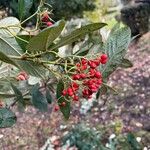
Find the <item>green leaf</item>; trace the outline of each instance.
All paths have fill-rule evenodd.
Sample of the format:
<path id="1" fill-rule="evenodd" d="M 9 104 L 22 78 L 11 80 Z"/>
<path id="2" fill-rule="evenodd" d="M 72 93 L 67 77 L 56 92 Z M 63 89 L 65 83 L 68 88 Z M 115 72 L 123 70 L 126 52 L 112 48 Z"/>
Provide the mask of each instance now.
<path id="1" fill-rule="evenodd" d="M 6 108 L 0 108 L 0 128 L 5 128 L 13 126 L 16 122 L 16 117 L 14 113 L 10 110 Z"/>
<path id="2" fill-rule="evenodd" d="M 9 94 L 0 92 L 0 97 L 1 99 L 8 98 L 12 98 L 16 96 L 13 94 Z"/>
<path id="3" fill-rule="evenodd" d="M 31 8 L 33 4 L 33 1 L 35 0 L 24 0 L 25 2 L 25 12 L 28 13 L 29 13 L 29 11 Z"/>
<path id="4" fill-rule="evenodd" d="M 98 30 L 106 25 L 105 23 L 95 23 L 87 25 L 75 30 L 69 34 L 61 38 L 61 40 L 59 41 L 54 45 L 50 47 L 50 50 L 52 50 L 56 48 L 56 49 L 61 47 L 65 45 L 67 45 L 74 42 L 83 37 L 87 34 L 92 32 Z"/>
<path id="5" fill-rule="evenodd" d="M 142 150 L 141 146 L 140 145 L 137 141 L 135 137 L 132 133 L 128 133 L 127 138 L 128 143 L 130 144 L 133 149 L 134 150 Z"/>
<path id="6" fill-rule="evenodd" d="M 58 53 L 58 49 L 57 49 L 55 50 L 50 51 L 45 54 L 43 54 L 41 55 L 41 59 L 47 61 L 55 61 L 60 58 L 56 55 Z"/>
<path id="7" fill-rule="evenodd" d="M 107 89 L 108 90 L 112 92 L 114 93 L 112 94 L 119 94 L 117 90 L 114 88 L 104 83 L 103 82 L 103 87 L 104 85 Z"/>
<path id="8" fill-rule="evenodd" d="M 40 82 L 41 80 L 41 79 L 33 76 L 29 76 L 28 83 L 30 85 L 34 85 Z"/>
<path id="9" fill-rule="evenodd" d="M 57 85 L 57 89 L 56 94 L 57 99 L 58 99 L 62 96 L 62 92 L 64 89 L 64 83 L 61 79 Z"/>
<path id="10" fill-rule="evenodd" d="M 88 54 L 89 50 L 90 49 L 82 49 L 82 50 L 77 52 L 76 54 L 75 52 L 75 55 L 80 56 L 84 56 Z"/>
<path id="11" fill-rule="evenodd" d="M 23 16 L 24 18 L 24 13 L 25 5 L 24 0 L 18 0 L 18 11 L 20 20 L 22 20 Z"/>
<path id="12" fill-rule="evenodd" d="M 0 37 L 2 35 L 6 37 L 9 37 L 13 35 L 10 35 L 10 32 L 14 34 L 15 36 L 20 30 L 20 26 L 19 28 L 20 24 L 20 23 L 18 19 L 14 17 L 9 17 L 5 18 L 1 20 L 0 21 Z"/>
<path id="13" fill-rule="evenodd" d="M 11 83 L 11 86 L 15 94 L 16 98 L 18 102 L 18 110 L 22 112 L 23 111 L 24 111 L 25 106 L 25 102 L 23 96 L 21 92 L 16 86 Z"/>
<path id="14" fill-rule="evenodd" d="M 41 112 L 45 112 L 48 111 L 48 105 L 46 97 L 41 93 L 39 84 L 35 84 L 37 85 L 34 85 L 31 92 L 32 98 L 32 102 L 35 107 L 36 108 L 40 110 Z"/>
<path id="15" fill-rule="evenodd" d="M 100 95 L 102 95 L 106 94 L 108 89 L 106 89 L 108 88 L 104 85 L 103 84 L 96 94 L 96 99 L 99 99 Z"/>
<path id="16" fill-rule="evenodd" d="M 55 23 L 55 24 L 50 27 L 47 28 L 42 31 L 37 35 L 30 40 L 28 45 L 27 46 L 27 50 L 33 52 L 46 51 L 48 48 L 53 42 L 61 33 L 64 28 L 65 24 L 65 21 L 62 20 Z"/>
<path id="17" fill-rule="evenodd" d="M 56 98 L 57 96 L 58 102 L 58 103 L 60 106 L 60 109 L 65 119 L 68 120 L 70 116 L 70 102 L 64 99 L 64 97 L 62 97 L 62 92 L 64 88 L 64 84 L 62 80 L 61 79 L 57 85 Z M 61 105 L 60 104 L 63 102 L 67 103 L 66 104 L 66 106 L 61 107 Z"/>
<path id="18" fill-rule="evenodd" d="M 0 50 L 0 59 L 1 61 L 6 63 L 11 64 L 19 68 L 17 64 L 10 58 L 2 52 Z"/>
<path id="19" fill-rule="evenodd" d="M 17 35 L 17 37 L 15 37 L 17 42 L 22 49 L 25 54 L 26 51 L 26 47 L 29 42 L 29 40 L 33 37 L 30 35 Z"/>
<path id="20" fill-rule="evenodd" d="M 6 56 L 3 52 L 0 51 L 0 59 L 1 61 L 15 66 L 19 68 L 19 66 L 14 62 L 16 61 L 14 61 L 10 58 Z"/>
<path id="21" fill-rule="evenodd" d="M 5 53 L 3 54 L 10 56 L 8 55 L 13 56 L 22 56 L 23 52 L 24 53 L 16 41 L 14 37 L 11 37 L 7 35 L 9 34 L 0 35 L 0 52 Z M 39 64 L 33 62 L 20 60 L 17 60 L 11 59 L 14 60 L 17 65 L 23 70 L 27 72 L 29 74 L 33 76 L 40 77 L 41 77 L 45 75 L 45 73 L 44 69 L 39 66 Z M 0 32 L 1 34 L 1 30 L 0 28 Z"/>
<path id="22" fill-rule="evenodd" d="M 110 34 L 112 34 L 117 30 L 119 29 L 121 24 L 120 23 L 116 23 L 111 30 Z"/>
<path id="23" fill-rule="evenodd" d="M 75 55 L 84 56 L 88 54 L 90 56 L 91 53 L 92 55 L 95 54 L 102 52 L 103 43 L 102 40 L 101 36 L 99 36 L 95 35 L 95 36 L 91 34 L 89 34 L 89 36 L 88 40 L 86 40 L 83 44 L 75 54 Z"/>
<path id="24" fill-rule="evenodd" d="M 41 66 L 37 63 L 36 63 L 29 61 L 17 61 L 17 63 L 21 66 L 22 70 L 23 70 L 29 74 L 30 75 L 37 77 L 43 78 L 45 75 L 46 70 Z"/>
<path id="25" fill-rule="evenodd" d="M 120 65 L 120 67 L 125 68 L 129 68 L 133 67 L 133 65 L 131 61 L 127 59 L 123 59 Z"/>
<path id="26" fill-rule="evenodd" d="M 48 103 L 51 104 L 52 102 L 52 97 L 48 89 L 46 91 L 46 98 Z"/>
<path id="27" fill-rule="evenodd" d="M 104 46 L 105 52 L 105 54 L 107 54 L 109 58 L 108 57 L 108 61 L 107 64 L 106 64 L 102 66 L 101 64 L 101 68 L 100 68 L 102 72 L 103 76 L 103 78 L 108 78 L 109 75 L 116 70 L 117 66 L 118 68 L 122 62 L 122 60 L 123 60 L 127 50 L 129 43 L 131 39 L 131 30 L 127 27 L 122 27 L 112 32 L 108 38 L 107 41 Z"/>
<path id="28" fill-rule="evenodd" d="M 32 7 L 33 1 L 34 0 L 18 0 L 18 13 L 21 21 L 26 15 L 26 12 L 28 14 L 31 7 Z"/>

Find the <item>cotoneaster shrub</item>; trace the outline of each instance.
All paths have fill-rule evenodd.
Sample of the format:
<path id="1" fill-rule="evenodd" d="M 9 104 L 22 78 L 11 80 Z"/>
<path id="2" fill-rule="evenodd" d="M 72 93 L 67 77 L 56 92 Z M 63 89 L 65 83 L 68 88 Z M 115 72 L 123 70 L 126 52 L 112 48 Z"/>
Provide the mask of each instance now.
<path id="1" fill-rule="evenodd" d="M 121 27 L 118 23 L 112 30 L 107 40 L 108 41 L 102 41 L 101 35 L 95 40 L 92 34 L 105 26 L 105 23 L 96 23 L 88 24 L 72 31 L 67 34 L 61 34 L 65 27 L 65 21 L 61 20 L 56 22 L 50 18 L 50 13 L 46 7 L 47 5 L 41 1 L 36 13 L 23 21 L 19 21 L 17 18 L 11 17 L 6 18 L 0 21 L 0 53 L 1 67 L 9 66 L 9 73 L 1 73 L 0 80 L 0 87 L 1 85 L 0 94 L 1 101 L 0 110 L 0 127 L 11 127 L 16 121 L 15 113 L 10 110 L 13 106 L 17 105 L 18 109 L 23 112 L 25 108 L 31 105 L 40 111 L 45 113 L 49 108 L 53 111 L 61 111 L 65 119 L 69 119 L 71 108 L 76 103 L 80 103 L 83 98 L 88 100 L 93 94 L 96 94 L 97 100 L 101 94 L 112 88 L 107 83 L 109 76 L 119 67 L 127 68 L 132 66 L 131 62 L 124 57 L 130 41 L 131 33 L 129 27 Z M 61 47 L 71 44 L 75 42 L 78 43 L 79 39 L 82 39 L 83 43 L 74 53 L 73 48 L 69 48 L 69 53 L 62 57 L 60 53 L 62 51 Z M 34 29 L 28 30 L 22 26 L 30 19 L 36 16 L 36 25 Z"/>

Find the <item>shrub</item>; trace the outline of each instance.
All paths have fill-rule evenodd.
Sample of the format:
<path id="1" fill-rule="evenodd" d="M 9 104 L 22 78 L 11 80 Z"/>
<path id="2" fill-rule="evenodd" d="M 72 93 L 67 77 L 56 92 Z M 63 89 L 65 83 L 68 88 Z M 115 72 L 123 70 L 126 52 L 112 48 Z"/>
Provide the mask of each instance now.
<path id="1" fill-rule="evenodd" d="M 129 60 L 125 58 L 126 51 L 130 40 L 131 33 L 129 27 L 121 27 L 120 25 L 116 25 L 112 30 L 106 42 L 101 41 L 101 35 L 97 40 L 93 39 L 92 33 L 107 25 L 104 23 L 95 23 L 86 25 L 74 30 L 68 34 L 61 36 L 62 32 L 65 27 L 65 21 L 61 20 L 57 22 L 52 22 L 52 21 L 47 10 L 43 9 L 44 3 L 41 3 L 38 8 L 35 14 L 25 20 L 20 22 L 17 18 L 11 17 L 6 18 L 0 21 L 0 59 L 2 62 L 2 68 L 7 64 L 11 64 L 11 69 L 7 75 L 2 72 L 0 80 L 1 89 L 0 98 L 5 102 L 1 104 L 0 113 L 0 127 L 11 127 L 16 121 L 16 115 L 9 109 L 16 105 L 17 105 L 19 110 L 23 111 L 28 105 L 32 105 L 42 112 L 46 112 L 51 108 L 47 107 L 52 103 L 51 110 L 57 111 L 60 109 L 65 119 L 69 119 L 72 104 L 80 102 L 82 98 L 89 99 L 94 93 L 98 99 L 104 89 L 112 89 L 107 84 L 108 77 L 119 67 L 127 68 L 132 66 Z M 68 53 L 63 57 L 60 55 L 61 47 L 78 41 L 80 38 L 85 42 L 79 48 L 75 53 L 71 47 Z M 37 16 L 36 27 L 32 30 L 23 29 L 23 24 L 35 15 Z M 23 35 L 21 32 L 24 31 L 29 34 Z M 35 36 L 35 31 L 39 31 L 37 33 Z M 22 14 L 24 10 L 19 12 Z"/>
<path id="2" fill-rule="evenodd" d="M 45 1 L 50 7 L 52 6 L 54 10 L 55 11 L 53 11 L 55 15 L 52 17 L 57 20 L 64 18 L 65 19 L 69 19 L 73 17 L 82 17 L 85 10 L 93 10 L 95 7 L 93 0 L 56 0 L 58 1 L 52 0 L 47 0 Z M 18 18 L 20 17 L 20 11 L 19 6 L 20 4 L 22 8 L 20 9 L 24 9 L 25 8 L 26 17 L 27 17 L 33 14 L 37 8 L 40 2 L 40 0 L 5 0 L 1 0 L 0 2 L 0 6 L 6 8 L 6 7 L 12 10 L 11 16 L 12 15 Z M 9 10 L 8 13 L 10 12 Z M 24 7 L 23 5 L 24 3 Z"/>
<path id="3" fill-rule="evenodd" d="M 79 149 L 84 150 L 119 150 L 140 150 L 142 149 L 142 145 L 138 143 L 134 134 L 132 133 L 118 135 L 112 134 L 108 137 L 105 137 L 100 131 L 96 130 L 96 128 L 93 129 L 86 126 L 82 124 L 78 124 L 80 125 L 77 125 L 70 130 L 69 133 L 62 137 L 62 141 L 63 145 L 67 144 L 68 145 L 71 147 L 75 146 L 76 147 Z"/>

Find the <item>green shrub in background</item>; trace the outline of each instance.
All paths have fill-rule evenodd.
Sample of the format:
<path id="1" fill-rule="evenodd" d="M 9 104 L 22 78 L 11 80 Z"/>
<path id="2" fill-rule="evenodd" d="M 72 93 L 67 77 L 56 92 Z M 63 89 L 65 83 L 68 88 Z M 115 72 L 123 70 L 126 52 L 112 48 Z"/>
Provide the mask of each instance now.
<path id="1" fill-rule="evenodd" d="M 76 147 L 80 150 L 142 150 L 142 146 L 141 144 L 137 142 L 135 135 L 133 133 L 123 134 L 118 135 L 112 134 L 109 136 L 105 136 L 99 131 L 95 128 L 90 128 L 82 124 L 80 124 L 75 126 L 74 126 L 69 133 L 62 137 L 62 143 L 65 144 L 69 144 L 71 148 L 72 147 L 74 146 Z"/>
<path id="2" fill-rule="evenodd" d="M 95 7 L 94 2 L 93 0 L 56 0 L 45 0 L 46 3 L 52 6 L 54 11 L 52 12 L 56 15 L 52 16 L 54 17 L 54 19 L 58 20 L 62 18 L 67 19 L 69 19 L 73 17 L 83 17 L 83 12 L 86 11 L 94 10 Z M 24 16 L 25 17 L 27 17 L 33 14 L 36 10 L 38 6 L 40 1 L 38 0 L 1 0 L 0 3 L 0 8 L 8 8 L 8 14 L 12 15 L 18 18 L 20 18 L 19 13 L 19 5 L 25 4 L 25 8 L 21 8 L 24 9 L 26 13 Z M 22 18 L 23 20 L 23 17 Z"/>
<path id="3" fill-rule="evenodd" d="M 51 4 L 54 10 L 55 18 L 58 19 L 62 18 L 69 19 L 73 17 L 83 17 L 83 12 L 85 11 L 89 11 L 94 10 L 95 6 L 94 2 L 96 1 L 94 0 L 56 0 L 58 1 L 54 0 L 48 0 L 49 4 Z"/>

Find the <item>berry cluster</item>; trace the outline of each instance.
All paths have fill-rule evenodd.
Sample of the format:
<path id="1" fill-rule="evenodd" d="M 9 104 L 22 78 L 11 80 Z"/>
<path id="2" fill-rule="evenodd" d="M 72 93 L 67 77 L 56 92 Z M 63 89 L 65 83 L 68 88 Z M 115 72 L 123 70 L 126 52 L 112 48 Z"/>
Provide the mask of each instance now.
<path id="1" fill-rule="evenodd" d="M 29 78 L 26 72 L 21 72 L 17 75 L 16 79 L 19 81 L 27 80 Z"/>
<path id="2" fill-rule="evenodd" d="M 44 23 L 49 27 L 53 25 L 54 24 L 50 21 L 50 17 L 46 11 L 42 16 L 42 22 Z"/>
<path id="3" fill-rule="evenodd" d="M 0 100 L 0 107 L 1 109 L 4 105 L 3 101 Z"/>
<path id="4" fill-rule="evenodd" d="M 74 100 L 72 101 L 79 101 L 79 94 L 77 94 L 79 90 L 80 89 L 81 89 L 82 93 L 81 93 L 84 98 L 91 98 L 92 94 L 97 92 L 100 87 L 102 83 L 102 76 L 101 72 L 98 71 L 97 68 L 100 64 L 106 64 L 108 58 L 106 54 L 102 54 L 100 57 L 92 60 L 88 60 L 83 58 L 82 57 L 81 62 L 76 64 L 76 73 L 72 75 L 72 80 L 73 80 L 67 89 L 64 89 L 62 92 L 62 96 L 66 97 L 70 97 Z M 83 85 L 80 88 L 79 88 L 79 85 Z"/>

